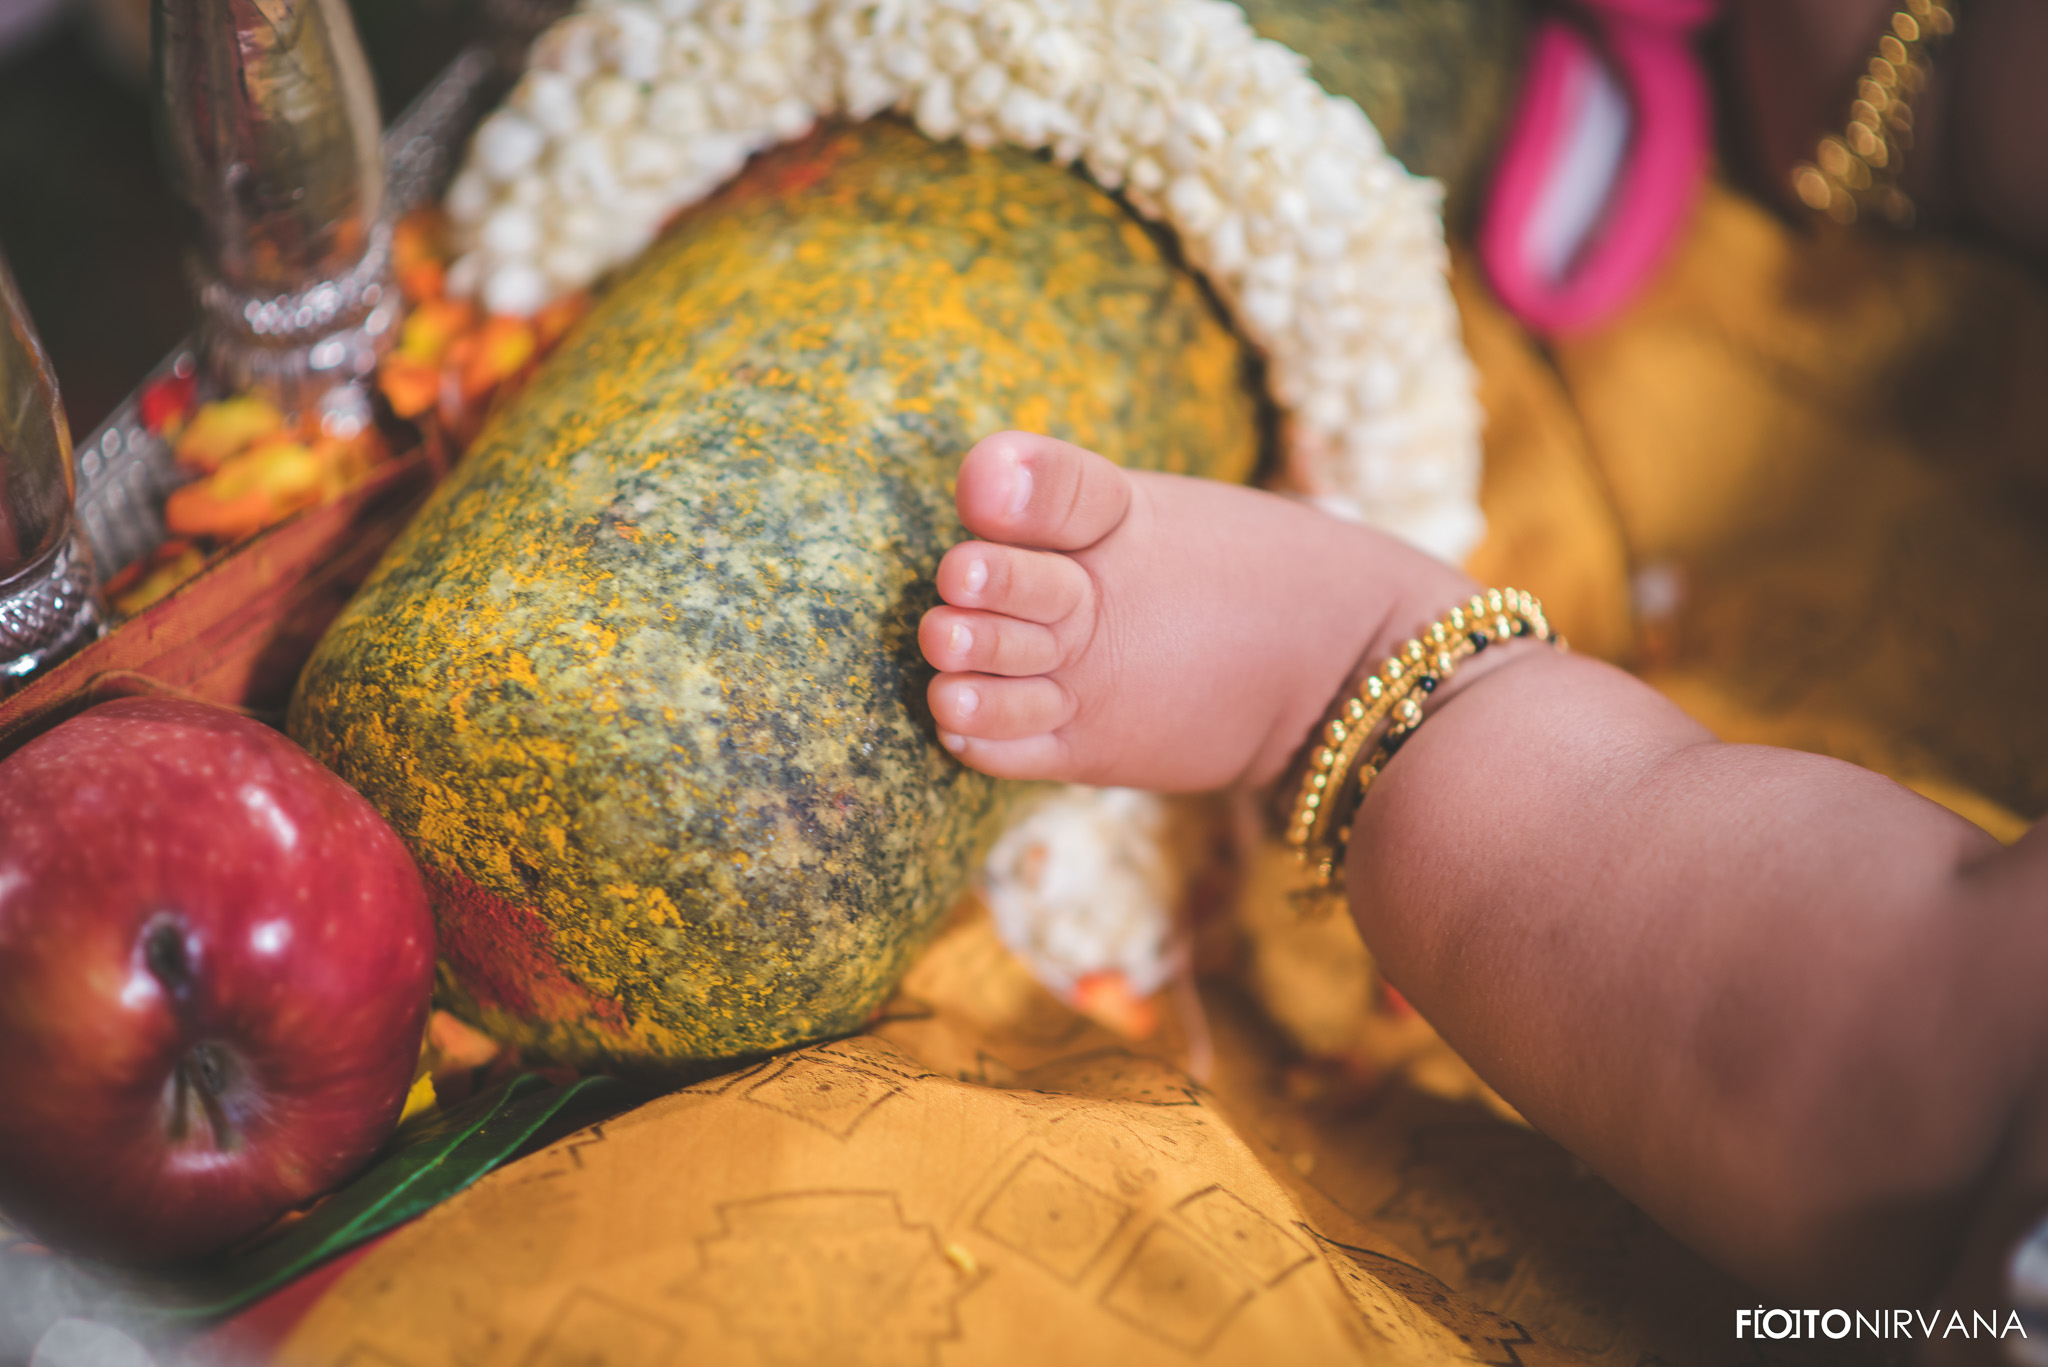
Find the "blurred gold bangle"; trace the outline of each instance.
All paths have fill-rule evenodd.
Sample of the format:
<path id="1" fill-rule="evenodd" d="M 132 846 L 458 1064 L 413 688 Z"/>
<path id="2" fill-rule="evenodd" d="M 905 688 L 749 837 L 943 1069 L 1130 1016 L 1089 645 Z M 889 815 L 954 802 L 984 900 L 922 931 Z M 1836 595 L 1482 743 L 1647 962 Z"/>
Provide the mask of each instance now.
<path id="1" fill-rule="evenodd" d="M 1421 700 L 1447 679 L 1460 662 L 1493 644 L 1522 636 L 1564 644 L 1551 630 L 1540 603 L 1531 595 L 1508 587 L 1481 592 L 1433 624 L 1365 678 L 1313 735 L 1306 768 L 1292 805 L 1283 838 L 1309 868 L 1315 889 L 1341 887 L 1343 855 L 1350 836 L 1351 816 L 1368 785 L 1424 718 Z M 1368 743 L 1378 738 L 1368 757 Z"/>
<path id="2" fill-rule="evenodd" d="M 1872 213 L 1898 228 L 1912 227 L 1916 208 L 1899 184 L 1905 154 L 1913 145 L 1913 100 L 1926 86 L 1930 69 L 1929 53 L 1955 28 L 1955 0 L 1907 0 L 1892 14 L 1858 82 L 1845 131 L 1821 138 L 1813 161 L 1799 163 L 1792 172 L 1792 187 L 1805 206 L 1844 226 Z"/>

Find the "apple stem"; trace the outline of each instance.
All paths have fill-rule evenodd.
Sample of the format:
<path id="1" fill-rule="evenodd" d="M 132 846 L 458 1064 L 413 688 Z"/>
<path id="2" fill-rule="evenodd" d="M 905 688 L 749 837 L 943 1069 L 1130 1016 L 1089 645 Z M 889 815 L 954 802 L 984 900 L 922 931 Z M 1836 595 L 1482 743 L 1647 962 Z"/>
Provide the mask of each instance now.
<path id="1" fill-rule="evenodd" d="M 216 1043 L 205 1042 L 195 1046 L 174 1067 L 168 1131 L 170 1139 L 181 1142 L 197 1128 L 194 1115 L 203 1116 L 217 1151 L 231 1152 L 239 1148 L 241 1137 L 228 1115 L 222 1097 L 234 1082 L 235 1062 L 224 1047 Z"/>
<path id="2" fill-rule="evenodd" d="M 167 1131 L 173 1142 L 183 1142 L 197 1130 L 196 1118 L 203 1115 L 217 1151 L 230 1152 L 239 1147 L 241 1137 L 227 1114 L 224 1098 L 237 1080 L 238 1066 L 232 1053 L 218 1042 L 204 1041 L 192 1047 L 176 1065 L 171 1079 Z M 183 921 L 175 912 L 163 912 L 153 918 L 143 930 L 142 951 L 146 966 L 172 1000 L 175 1009 L 183 1016 L 194 986 L 192 958 Z"/>

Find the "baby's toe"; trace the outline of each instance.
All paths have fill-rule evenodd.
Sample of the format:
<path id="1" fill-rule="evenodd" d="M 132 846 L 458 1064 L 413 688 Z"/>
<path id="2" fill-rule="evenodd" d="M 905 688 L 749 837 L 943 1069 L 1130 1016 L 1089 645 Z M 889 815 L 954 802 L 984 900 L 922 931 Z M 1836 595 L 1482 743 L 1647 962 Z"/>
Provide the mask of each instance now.
<path id="1" fill-rule="evenodd" d="M 948 750 L 968 766 L 991 776 L 1005 779 L 1070 781 L 1077 772 L 1066 742 L 1057 733 L 1041 734 L 1017 740 L 994 741 L 943 731 L 941 738 Z"/>
<path id="2" fill-rule="evenodd" d="M 920 622 L 919 639 L 924 658 L 940 671 L 1011 676 L 1023 676 L 1048 673 L 1059 665 L 1059 645 L 1053 632 L 1046 626 L 993 613 L 969 611 L 943 606 L 930 610 Z"/>
<path id="3" fill-rule="evenodd" d="M 1093 545 L 1120 524 L 1130 503 L 1130 482 L 1125 472 L 1101 456 L 1055 438 L 1023 432 L 1004 432 L 981 440 L 964 459 L 955 496 L 961 519 L 974 534 L 990 540 L 1063 551 L 1079 550 Z"/>
<path id="4" fill-rule="evenodd" d="M 975 673 L 942 673 L 928 686 L 928 702 L 941 731 L 984 740 L 1017 740 L 1057 730 L 1075 716 L 1075 702 L 1065 687 L 1050 677 L 1004 678 Z"/>
<path id="5" fill-rule="evenodd" d="M 986 541 L 972 541 L 953 546 L 941 560 L 936 582 L 942 599 L 955 607 L 999 613 L 1028 622 L 1052 625 L 1074 618 L 1090 600 L 1094 587 L 1086 571 L 1069 556 L 1050 552 L 1023 550 Z"/>

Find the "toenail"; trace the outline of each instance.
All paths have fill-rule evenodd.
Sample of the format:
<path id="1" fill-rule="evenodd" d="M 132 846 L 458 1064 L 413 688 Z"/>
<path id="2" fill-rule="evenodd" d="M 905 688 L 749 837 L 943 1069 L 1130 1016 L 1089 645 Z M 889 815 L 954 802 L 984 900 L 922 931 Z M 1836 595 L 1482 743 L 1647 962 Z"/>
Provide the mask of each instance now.
<path id="1" fill-rule="evenodd" d="M 940 731 L 939 737 L 944 747 L 951 752 L 958 753 L 964 749 L 966 738 L 958 733 Z"/>
<path id="2" fill-rule="evenodd" d="M 1009 518 L 1019 518 L 1025 511 L 1031 497 L 1033 482 L 1029 467 L 1020 460 L 1013 458 L 1011 462 L 1011 488 L 1006 512 Z"/>
<path id="3" fill-rule="evenodd" d="M 964 655 L 973 647 L 973 633 L 964 623 L 955 623 L 951 629 L 949 647 L 957 655 Z"/>
<path id="4" fill-rule="evenodd" d="M 980 701 L 978 691 L 970 686 L 963 686 L 956 689 L 954 694 L 956 711 L 964 717 L 973 715 L 978 709 Z"/>
<path id="5" fill-rule="evenodd" d="M 989 579 L 989 570 L 986 560 L 976 559 L 970 562 L 964 574 L 965 590 L 970 593 L 978 593 L 984 589 Z"/>

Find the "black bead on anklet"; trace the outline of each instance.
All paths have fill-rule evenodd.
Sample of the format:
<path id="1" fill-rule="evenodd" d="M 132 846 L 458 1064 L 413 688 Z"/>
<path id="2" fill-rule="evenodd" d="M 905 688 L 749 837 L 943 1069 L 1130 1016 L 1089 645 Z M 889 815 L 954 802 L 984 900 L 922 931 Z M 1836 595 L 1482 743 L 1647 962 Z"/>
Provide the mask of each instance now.
<path id="1" fill-rule="evenodd" d="M 1341 887 L 1343 853 L 1350 833 L 1350 817 L 1374 778 L 1425 719 L 1420 699 L 1434 692 L 1462 660 L 1501 642 L 1528 637 L 1564 644 L 1550 629 L 1540 604 L 1529 594 L 1510 589 L 1494 589 L 1475 596 L 1426 629 L 1365 679 L 1354 696 L 1346 696 L 1311 738 L 1305 766 L 1284 831 L 1285 840 L 1312 871 L 1315 888 L 1333 891 Z M 1381 736 L 1376 748 L 1369 743 L 1375 733 Z"/>

